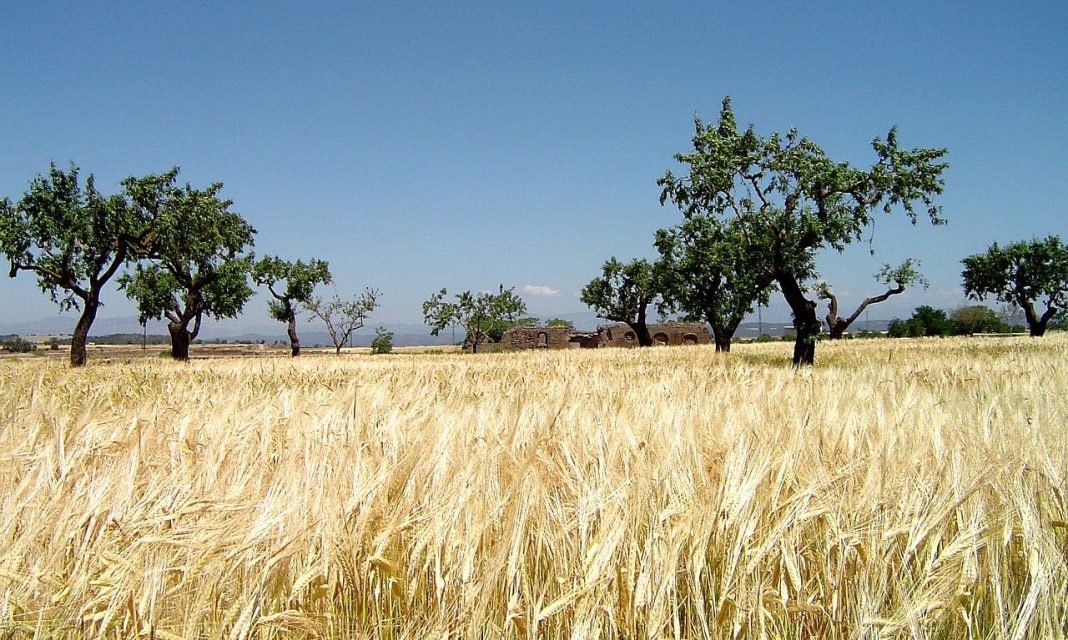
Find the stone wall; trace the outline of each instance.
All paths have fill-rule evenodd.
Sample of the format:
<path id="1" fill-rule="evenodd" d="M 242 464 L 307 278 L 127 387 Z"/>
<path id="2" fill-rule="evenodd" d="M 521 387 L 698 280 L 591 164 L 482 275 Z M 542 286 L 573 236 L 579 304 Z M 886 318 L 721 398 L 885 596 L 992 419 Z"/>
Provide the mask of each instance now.
<path id="1" fill-rule="evenodd" d="M 540 349 L 568 349 L 571 345 L 571 333 L 567 327 L 558 326 L 559 327 L 514 327 L 504 332 L 500 342 L 502 349 L 507 350 Z"/>
<path id="2" fill-rule="evenodd" d="M 515 327 L 506 331 L 503 335 L 500 343 L 503 350 L 586 348 L 611 347 L 639 347 L 636 333 L 624 323 L 599 326 L 596 333 L 571 332 L 565 327 Z M 671 323 L 649 324 L 649 329 L 654 346 L 663 345 L 709 344 L 711 340 L 704 323 Z"/>
<path id="3" fill-rule="evenodd" d="M 654 346 L 671 345 L 709 344 L 712 340 L 704 323 L 688 323 L 670 322 L 647 325 Z M 639 343 L 634 330 L 628 325 L 623 322 L 610 325 L 604 325 L 598 328 L 601 346 L 608 347 L 638 347 Z"/>

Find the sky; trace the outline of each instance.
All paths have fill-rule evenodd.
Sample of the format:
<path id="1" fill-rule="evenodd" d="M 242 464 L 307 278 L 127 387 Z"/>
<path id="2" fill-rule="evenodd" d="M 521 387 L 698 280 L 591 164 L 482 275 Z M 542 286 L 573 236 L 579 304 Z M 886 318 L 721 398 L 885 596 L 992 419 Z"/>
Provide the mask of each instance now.
<path id="1" fill-rule="evenodd" d="M 896 125 L 902 147 L 947 147 L 944 195 L 937 198 L 949 225 L 909 224 L 902 212 L 878 216 L 870 242 L 819 255 L 819 273 L 838 293 L 844 312 L 883 290 L 872 277 L 882 264 L 916 258 L 930 283 L 871 309 L 872 318 L 906 317 L 921 303 L 948 310 L 964 304 L 960 259 L 1000 243 L 1068 233 L 1068 37 L 1068 2 L 541 2 L 358 2 L 65 2 L 8 0 L 0 4 L 0 196 L 18 200 L 34 176 L 73 162 L 105 193 L 119 192 L 121 179 L 181 167 L 180 180 L 200 189 L 222 181 L 222 193 L 256 229 L 256 254 L 328 260 L 336 283 L 319 291 L 349 297 L 373 286 L 383 295 L 368 324 L 422 322 L 421 303 L 443 286 L 451 293 L 514 287 L 534 314 L 545 318 L 588 311 L 577 295 L 608 258 L 654 258 L 653 233 L 682 221 L 677 208 L 659 205 L 658 177 L 682 169 L 673 156 L 690 148 L 695 115 L 714 122 L 724 97 L 730 95 L 737 120 L 763 135 L 795 127 L 837 160 L 868 167 L 875 160 L 870 141 Z M 56 316 L 58 309 L 26 273 L 0 280 L 0 323 Z M 110 292 L 99 317 L 135 316 L 134 306 L 118 292 Z M 238 324 L 268 324 L 265 292 L 252 298 Z M 778 293 L 763 318 L 789 317 Z"/>

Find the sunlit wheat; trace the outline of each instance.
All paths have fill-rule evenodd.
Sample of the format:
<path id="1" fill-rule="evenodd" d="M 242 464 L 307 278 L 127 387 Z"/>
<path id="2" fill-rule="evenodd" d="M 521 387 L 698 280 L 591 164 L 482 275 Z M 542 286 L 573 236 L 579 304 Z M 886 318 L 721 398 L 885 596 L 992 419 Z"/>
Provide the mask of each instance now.
<path id="1" fill-rule="evenodd" d="M 194 361 L 184 365 L 144 358 L 72 369 L 40 359 L 0 363 L 0 637 L 323 638 L 1055 638 L 1068 631 L 1068 335 L 1039 339 L 876 340 L 820 344 L 817 367 L 797 372 L 789 367 L 789 344 L 739 345 L 727 356 L 703 347 L 484 354 Z"/>

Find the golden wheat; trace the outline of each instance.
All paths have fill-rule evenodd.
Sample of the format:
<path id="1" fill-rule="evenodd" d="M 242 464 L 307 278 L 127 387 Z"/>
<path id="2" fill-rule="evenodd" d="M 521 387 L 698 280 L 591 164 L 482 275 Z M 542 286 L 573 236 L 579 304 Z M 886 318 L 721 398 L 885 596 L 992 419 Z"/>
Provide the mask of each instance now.
<path id="1" fill-rule="evenodd" d="M 323 638 L 896 638 L 1053 638 L 1068 629 L 1068 336 L 1040 339 L 880 340 L 822 344 L 817 367 L 796 372 L 788 366 L 789 344 L 737 346 L 730 356 L 700 348 L 204 361 L 181 364 L 145 359 L 73 369 L 39 360 L 0 363 L 0 624 L 3 637 Z"/>

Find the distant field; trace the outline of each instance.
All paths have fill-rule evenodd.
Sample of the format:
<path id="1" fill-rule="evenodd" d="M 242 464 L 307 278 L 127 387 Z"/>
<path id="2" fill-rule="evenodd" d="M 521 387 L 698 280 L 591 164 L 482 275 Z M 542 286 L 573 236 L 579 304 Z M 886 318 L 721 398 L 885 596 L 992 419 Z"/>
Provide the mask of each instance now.
<path id="1" fill-rule="evenodd" d="M 1068 628 L 1068 337 L 852 341 L 819 344 L 815 369 L 791 370 L 790 343 L 738 345 L 730 356 L 701 347 L 466 355 L 396 353 L 391 356 L 216 358 L 181 364 L 162 358 L 95 358 L 82 370 L 42 356 L 0 361 L 0 637 L 323 638 L 1059 638 Z"/>

